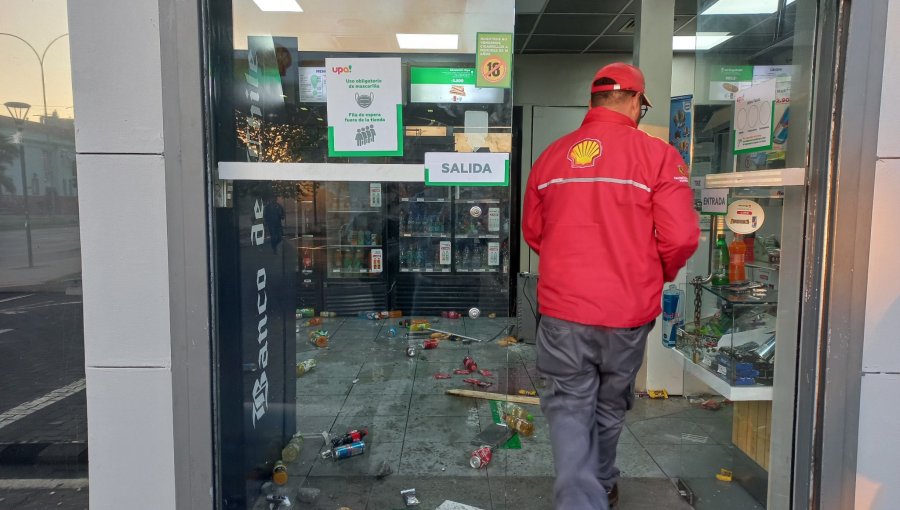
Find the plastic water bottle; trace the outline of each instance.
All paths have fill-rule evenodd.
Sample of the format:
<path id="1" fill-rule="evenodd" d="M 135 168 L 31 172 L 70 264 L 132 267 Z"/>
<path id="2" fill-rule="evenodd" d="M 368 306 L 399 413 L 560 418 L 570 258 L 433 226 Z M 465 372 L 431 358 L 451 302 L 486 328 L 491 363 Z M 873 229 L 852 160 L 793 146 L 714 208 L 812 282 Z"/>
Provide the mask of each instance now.
<path id="1" fill-rule="evenodd" d="M 676 343 L 678 328 L 684 327 L 684 292 L 676 287 L 674 284 L 670 284 L 668 288 L 663 292 L 663 305 L 662 342 L 663 346 L 670 348 L 675 347 Z"/>

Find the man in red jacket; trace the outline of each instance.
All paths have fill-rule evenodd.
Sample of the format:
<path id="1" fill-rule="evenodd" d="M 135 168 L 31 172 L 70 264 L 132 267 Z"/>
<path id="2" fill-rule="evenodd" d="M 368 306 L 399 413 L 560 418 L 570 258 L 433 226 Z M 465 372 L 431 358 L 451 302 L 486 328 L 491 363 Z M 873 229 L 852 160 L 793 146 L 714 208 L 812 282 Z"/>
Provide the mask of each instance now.
<path id="1" fill-rule="evenodd" d="M 557 476 L 554 491 L 557 508 L 568 510 L 606 509 L 618 500 L 616 450 L 626 411 L 633 403 L 634 381 L 642 362 L 647 336 L 660 312 L 663 283 L 673 280 L 697 247 L 699 230 L 685 163 L 673 147 L 636 129 L 650 103 L 645 94 L 644 76 L 638 68 L 618 62 L 599 69 L 592 84 L 591 107 L 580 128 L 551 144 L 535 162 L 528 181 L 524 202 L 523 231 L 526 242 L 540 255 L 538 295 L 542 316 L 537 337 L 537 367 L 548 380 L 548 389 L 541 396 L 541 407 L 548 420 Z"/>

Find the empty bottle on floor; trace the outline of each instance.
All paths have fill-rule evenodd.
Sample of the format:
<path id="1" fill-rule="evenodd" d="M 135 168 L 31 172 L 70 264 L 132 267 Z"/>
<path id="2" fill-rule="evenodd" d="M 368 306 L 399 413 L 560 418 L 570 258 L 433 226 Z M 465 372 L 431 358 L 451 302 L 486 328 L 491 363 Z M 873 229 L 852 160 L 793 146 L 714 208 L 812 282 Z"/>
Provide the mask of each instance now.
<path id="1" fill-rule="evenodd" d="M 511 415 L 505 415 L 504 420 L 508 427 L 516 431 L 523 436 L 528 437 L 532 436 L 534 432 L 534 426 L 533 421 L 531 421 L 526 418 L 518 418 Z M 529 418 L 533 419 L 529 414 Z"/>
<path id="2" fill-rule="evenodd" d="M 355 456 L 364 454 L 366 447 L 365 443 L 361 441 L 342 446 L 323 452 L 322 457 L 325 458 L 330 458 L 335 461 Z"/>
<path id="3" fill-rule="evenodd" d="M 502 404 L 500 409 L 502 413 L 506 416 L 512 416 L 516 418 L 527 419 L 531 416 L 525 409 L 520 406 L 516 404 L 511 402 L 506 403 Z"/>
<path id="4" fill-rule="evenodd" d="M 282 460 L 289 463 L 294 462 L 299 456 L 302 450 L 303 438 L 298 432 L 291 439 L 283 449 L 282 452 Z"/>

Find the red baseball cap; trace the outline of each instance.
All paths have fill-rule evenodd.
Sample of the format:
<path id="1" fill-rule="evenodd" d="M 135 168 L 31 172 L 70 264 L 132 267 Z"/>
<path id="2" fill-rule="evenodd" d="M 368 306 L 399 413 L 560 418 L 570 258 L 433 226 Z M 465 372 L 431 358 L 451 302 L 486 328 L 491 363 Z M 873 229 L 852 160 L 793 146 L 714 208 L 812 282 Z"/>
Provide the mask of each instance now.
<path id="1" fill-rule="evenodd" d="M 621 90 L 632 91 L 640 93 L 642 98 L 642 103 L 649 107 L 653 107 L 645 93 L 645 82 L 643 74 L 637 67 L 620 62 L 607 65 L 602 68 L 596 73 L 592 84 L 591 93 L 616 90 Z M 595 83 L 602 78 L 606 78 L 615 82 L 614 84 L 598 85 Z"/>

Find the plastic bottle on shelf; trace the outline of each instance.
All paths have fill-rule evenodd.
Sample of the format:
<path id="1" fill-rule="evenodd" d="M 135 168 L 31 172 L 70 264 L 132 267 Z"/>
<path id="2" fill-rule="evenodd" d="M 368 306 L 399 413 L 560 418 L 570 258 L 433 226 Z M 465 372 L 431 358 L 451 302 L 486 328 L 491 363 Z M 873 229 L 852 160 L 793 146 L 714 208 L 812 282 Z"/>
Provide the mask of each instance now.
<path id="1" fill-rule="evenodd" d="M 425 265 L 425 253 L 424 249 L 420 244 L 417 250 L 417 253 L 416 264 L 418 268 L 423 268 Z"/>
<path id="2" fill-rule="evenodd" d="M 403 210 L 401 209 L 398 220 L 399 228 L 401 234 L 407 231 L 407 226 L 406 222 L 407 216 Z"/>
<path id="3" fill-rule="evenodd" d="M 459 269 L 469 270 L 471 261 L 471 255 L 468 245 L 463 250 L 458 270 Z"/>
<path id="4" fill-rule="evenodd" d="M 349 271 L 352 267 L 353 260 L 351 250 L 346 250 L 343 257 L 343 268 L 345 271 Z"/>
<path id="5" fill-rule="evenodd" d="M 523 436 L 528 437 L 532 436 L 534 432 L 534 426 L 533 422 L 527 418 L 520 418 L 510 415 L 505 415 L 504 420 L 508 427 L 516 431 Z"/>
<path id="6" fill-rule="evenodd" d="M 729 247 L 729 253 L 728 278 L 731 283 L 736 283 L 746 281 L 745 266 L 745 259 L 747 248 L 742 235 L 737 234 Z"/>
<path id="7" fill-rule="evenodd" d="M 340 249 L 336 249 L 334 253 L 333 268 L 334 269 L 341 269 L 343 264 L 342 259 L 342 250 Z"/>
<path id="8" fill-rule="evenodd" d="M 717 238 L 715 249 L 713 256 L 713 264 L 712 285 L 717 286 L 727 285 L 729 282 L 728 270 L 729 272 L 729 250 L 725 240 L 725 234 L 719 234 Z"/>

